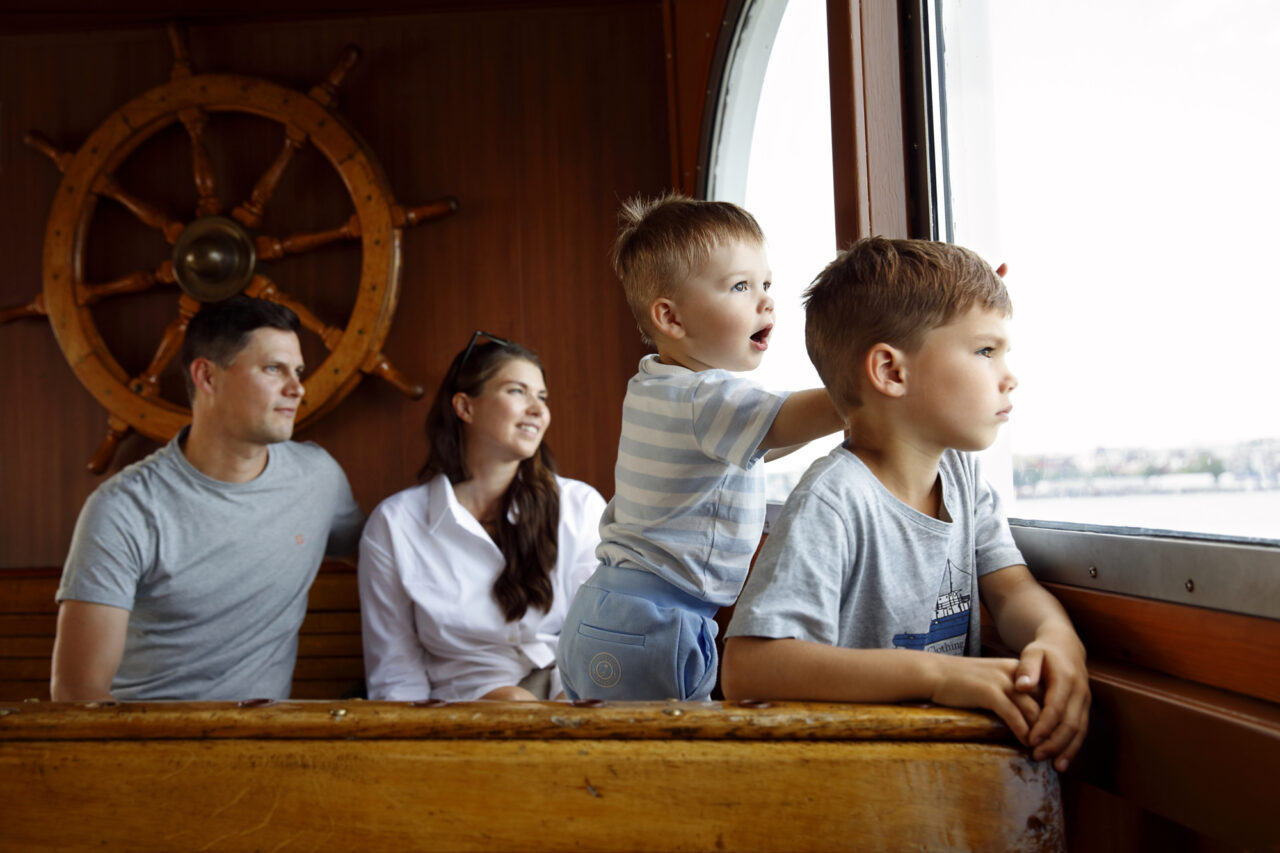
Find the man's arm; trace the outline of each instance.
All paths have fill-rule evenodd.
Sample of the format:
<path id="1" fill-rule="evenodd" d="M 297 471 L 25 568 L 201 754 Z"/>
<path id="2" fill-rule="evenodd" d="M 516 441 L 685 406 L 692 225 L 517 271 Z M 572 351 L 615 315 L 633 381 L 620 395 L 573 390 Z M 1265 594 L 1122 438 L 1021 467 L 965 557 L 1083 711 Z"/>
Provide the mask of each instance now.
<path id="1" fill-rule="evenodd" d="M 110 687 L 122 659 L 130 612 L 122 608 L 67 599 L 60 604 L 52 661 L 51 698 L 55 701 L 96 700 L 113 700 Z"/>
<path id="2" fill-rule="evenodd" d="M 1029 742 L 1034 748 L 1033 758 L 1056 757 L 1055 767 L 1063 772 L 1080 747 L 1087 731 L 1090 696 L 1084 646 L 1076 634 L 1066 613 L 1056 599 L 1035 580 L 1025 565 L 1013 565 L 982 576 L 979 580 L 981 595 L 992 615 L 1001 638 L 1006 644 L 1020 651 L 1020 659 L 1014 676 L 1016 689 L 1025 695 L 1043 691 L 1043 711 L 1030 732 Z"/>
<path id="3" fill-rule="evenodd" d="M 769 430 L 760 445 L 761 449 L 789 448 L 844 429 L 846 424 L 825 389 L 819 388 L 791 393 L 782 404 Z"/>
<path id="4" fill-rule="evenodd" d="M 995 712 L 1025 744 L 1032 724 L 1039 713 L 1039 705 L 1030 695 L 1014 690 L 1013 676 L 1019 662 L 1013 659 L 970 658 L 900 649 L 852 649 L 787 638 L 782 639 L 736 636 L 726 639 L 722 673 L 722 686 L 726 699 L 750 698 L 885 703 L 928 700 L 945 706 L 984 708 Z"/>

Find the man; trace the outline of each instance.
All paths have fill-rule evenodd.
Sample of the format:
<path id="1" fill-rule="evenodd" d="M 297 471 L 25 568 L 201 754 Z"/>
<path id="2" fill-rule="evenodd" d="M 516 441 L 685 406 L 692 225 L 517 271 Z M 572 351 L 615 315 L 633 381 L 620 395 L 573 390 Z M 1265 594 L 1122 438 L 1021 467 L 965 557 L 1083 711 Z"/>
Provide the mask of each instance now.
<path id="1" fill-rule="evenodd" d="M 288 697 L 308 592 L 324 554 L 354 554 L 364 519 L 339 464 L 315 444 L 289 442 L 303 390 L 298 316 L 285 307 L 245 296 L 206 307 L 191 320 L 183 344 L 182 363 L 192 406 L 192 423 L 163 448 L 104 482 L 87 500 L 78 520 L 57 596 L 60 604 L 50 691 L 54 700 L 160 699 L 215 700 Z"/>

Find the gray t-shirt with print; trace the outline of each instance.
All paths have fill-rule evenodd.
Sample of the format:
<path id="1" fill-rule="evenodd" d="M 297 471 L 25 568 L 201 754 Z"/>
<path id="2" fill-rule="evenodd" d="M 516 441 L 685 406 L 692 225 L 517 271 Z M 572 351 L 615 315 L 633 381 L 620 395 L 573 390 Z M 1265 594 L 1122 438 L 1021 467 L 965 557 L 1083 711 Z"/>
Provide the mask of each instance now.
<path id="1" fill-rule="evenodd" d="M 130 609 L 123 659 L 110 689 L 117 699 L 227 700 L 256 697 L 288 698 L 296 656 L 298 631 L 306 612 L 308 592 L 325 554 L 348 555 L 356 550 L 364 519 L 341 468 L 323 449 L 311 443 L 284 442 L 270 445 L 267 465 L 258 477 L 246 483 L 225 483 L 205 476 L 188 463 L 179 445 L 186 429 L 168 445 L 110 478 L 89 497 L 79 517 L 56 597 Z"/>
<path id="2" fill-rule="evenodd" d="M 960 655 L 980 653 L 980 632 L 978 576 L 1024 562 L 1003 516 L 998 496 L 983 479 L 974 455 L 947 450 L 939 466 L 945 521 L 922 514 L 893 496 L 855 455 L 841 446 L 812 464 L 790 496 L 762 549 L 725 635 L 791 638 L 849 648 L 907 648 Z"/>

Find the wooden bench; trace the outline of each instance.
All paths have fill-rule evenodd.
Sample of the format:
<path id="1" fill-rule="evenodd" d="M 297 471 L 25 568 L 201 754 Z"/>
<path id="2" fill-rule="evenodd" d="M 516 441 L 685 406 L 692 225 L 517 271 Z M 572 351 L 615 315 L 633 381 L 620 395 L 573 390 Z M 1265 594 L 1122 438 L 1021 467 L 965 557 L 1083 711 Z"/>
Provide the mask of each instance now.
<path id="1" fill-rule="evenodd" d="M 353 695 L 362 689 L 364 676 L 359 605 L 355 568 L 339 563 L 325 563 L 310 592 L 308 611 L 300 632 L 298 654 L 292 697 L 304 699 L 335 699 Z M 57 606 L 54 600 L 60 577 L 61 568 L 0 570 L 0 700 L 48 699 L 51 659 L 56 627 Z"/>
<path id="2" fill-rule="evenodd" d="M 1060 851 L 1065 848 L 1057 776 L 1046 762 L 1032 762 L 990 715 L 944 708 L 823 704 L 481 702 L 429 705 L 352 700 L 344 702 L 286 702 L 247 707 L 233 703 L 128 703 L 124 704 L 0 703 L 0 798 L 6 813 L 0 833 L 5 849 L 254 850 L 669 850 Z"/>

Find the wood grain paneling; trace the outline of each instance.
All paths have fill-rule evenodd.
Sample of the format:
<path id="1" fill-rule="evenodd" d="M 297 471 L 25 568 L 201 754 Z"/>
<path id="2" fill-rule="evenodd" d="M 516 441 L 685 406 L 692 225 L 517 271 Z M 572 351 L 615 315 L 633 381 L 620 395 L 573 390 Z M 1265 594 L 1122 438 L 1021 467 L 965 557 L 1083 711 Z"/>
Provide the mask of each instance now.
<path id="1" fill-rule="evenodd" d="M 643 350 L 607 259 L 619 199 L 662 190 L 671 178 L 662 6 L 654 3 L 437 5 L 428 13 L 303 20 L 202 20 L 189 26 L 192 58 L 199 71 L 251 74 L 304 90 L 328 72 L 345 43 L 358 43 L 364 54 L 341 91 L 338 110 L 376 152 L 398 201 L 417 204 L 450 193 L 462 203 L 457 215 L 404 233 L 401 303 L 384 350 L 398 368 L 434 390 L 449 360 L 476 327 L 519 340 L 539 352 L 546 364 L 554 414 L 549 440 L 566 475 L 585 480 L 609 496 L 624 386 Z M 39 291 L 43 222 L 60 177 L 51 163 L 19 142 L 25 129 L 39 129 L 70 151 L 120 103 L 167 79 L 172 55 L 162 29 L 146 28 L 0 35 L 0 235 L 6 267 L 0 279 L 0 306 L 24 302 Z M 0 328 L 0 394 L 10 415 L 0 423 L 0 489 L 0 568 L 60 564 L 84 498 L 101 481 L 83 468 L 105 433 L 105 414 L 77 383 L 45 322 L 25 319 Z M 385 383 L 366 378 L 338 409 L 298 438 L 318 441 L 342 463 L 365 510 L 413 481 L 426 445 L 420 433 L 429 401 L 410 402 Z M 292 166 L 268 210 L 264 233 L 332 226 L 344 213 L 332 171 L 313 151 Z M 242 116 L 213 117 L 208 134 L 227 203 L 240 201 L 281 144 L 278 126 Z M 187 144 L 180 130 L 154 138 L 117 170 L 129 190 L 185 217 L 195 203 Z M 270 274 L 330 323 L 345 321 L 356 255 L 345 245 L 274 263 Z M 98 280 L 154 264 L 166 253 L 164 242 L 109 202 L 98 204 L 91 226 L 85 273 Z M 171 291 L 114 299 L 93 310 L 95 320 L 124 367 L 145 363 L 175 305 Z M 135 436 L 126 440 L 112 470 L 151 452 L 153 444 Z M 318 343 L 304 340 L 306 358 L 318 364 Z M 165 386 L 180 399 L 179 378 L 171 371 Z"/>
<path id="2" fill-rule="evenodd" d="M 356 572 L 348 565 L 330 562 L 323 565 L 309 594 L 308 610 L 300 630 L 298 656 L 291 695 L 307 699 L 334 699 L 352 695 L 363 695 L 363 657 L 360 614 Z M 57 609 L 55 594 L 60 580 L 60 568 L 0 571 L 0 700 L 48 699 Z"/>
<path id="3" fill-rule="evenodd" d="M 1149 670 L 1275 702 L 1280 702 L 1280 621 L 1162 602 L 1046 582 L 1046 586 L 1066 608 L 1092 660 L 1108 660 L 1141 666 Z"/>
<path id="4" fill-rule="evenodd" d="M 827 0 L 827 17 L 830 84 L 832 111 L 833 176 L 835 187 L 837 244 L 842 248 L 858 238 L 877 235 L 895 238 L 908 237 L 903 104 L 898 7 L 896 0 L 869 0 L 865 2 Z"/>

